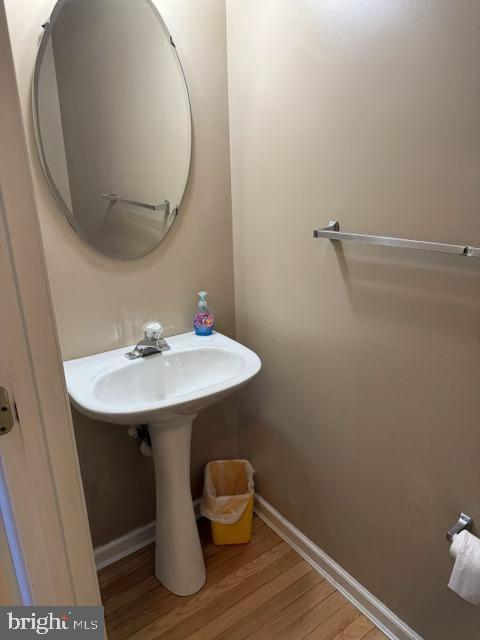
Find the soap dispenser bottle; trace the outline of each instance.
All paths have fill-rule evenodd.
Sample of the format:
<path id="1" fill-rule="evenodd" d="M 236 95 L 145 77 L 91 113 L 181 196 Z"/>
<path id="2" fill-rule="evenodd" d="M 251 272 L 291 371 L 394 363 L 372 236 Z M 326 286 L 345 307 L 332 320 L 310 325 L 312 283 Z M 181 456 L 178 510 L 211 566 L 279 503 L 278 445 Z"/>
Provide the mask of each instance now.
<path id="1" fill-rule="evenodd" d="M 202 336 L 207 336 L 213 334 L 214 316 L 212 312 L 208 309 L 206 297 L 208 295 L 206 291 L 200 291 L 198 294 L 200 298 L 198 304 L 198 309 L 194 317 L 193 327 L 196 334 Z"/>

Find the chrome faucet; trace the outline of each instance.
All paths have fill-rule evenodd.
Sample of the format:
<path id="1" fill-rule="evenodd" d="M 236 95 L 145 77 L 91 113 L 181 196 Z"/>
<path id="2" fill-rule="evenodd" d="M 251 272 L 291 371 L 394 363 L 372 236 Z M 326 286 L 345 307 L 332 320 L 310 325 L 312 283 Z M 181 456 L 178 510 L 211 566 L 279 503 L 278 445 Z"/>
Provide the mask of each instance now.
<path id="1" fill-rule="evenodd" d="M 142 340 L 138 342 L 134 349 L 124 355 L 129 359 L 136 359 L 169 350 L 170 348 L 166 340 L 161 337 L 164 330 L 160 323 L 156 321 L 149 321 L 143 325 L 144 336 Z"/>

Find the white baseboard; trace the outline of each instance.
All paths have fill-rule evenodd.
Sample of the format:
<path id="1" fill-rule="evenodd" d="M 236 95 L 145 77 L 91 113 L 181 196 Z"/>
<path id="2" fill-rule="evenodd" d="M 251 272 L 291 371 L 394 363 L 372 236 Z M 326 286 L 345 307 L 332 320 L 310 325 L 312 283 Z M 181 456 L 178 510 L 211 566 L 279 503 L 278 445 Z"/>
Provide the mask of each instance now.
<path id="1" fill-rule="evenodd" d="M 119 538 L 99 547 L 95 548 L 94 555 L 97 571 L 120 559 L 129 555 L 155 541 L 155 521 L 154 521 L 142 527 L 136 529 Z M 193 501 L 196 518 L 200 518 L 200 498 Z"/>
<path id="2" fill-rule="evenodd" d="M 99 570 L 120 559 L 136 551 L 149 544 L 155 540 L 155 521 L 136 529 L 125 535 L 95 549 L 94 554 L 97 570 Z"/>
<path id="3" fill-rule="evenodd" d="M 260 496 L 256 493 L 255 500 L 255 513 L 295 550 L 317 571 L 324 577 L 392 640 L 423 640 L 419 636 L 382 603 L 361 585 L 326 554 Z"/>

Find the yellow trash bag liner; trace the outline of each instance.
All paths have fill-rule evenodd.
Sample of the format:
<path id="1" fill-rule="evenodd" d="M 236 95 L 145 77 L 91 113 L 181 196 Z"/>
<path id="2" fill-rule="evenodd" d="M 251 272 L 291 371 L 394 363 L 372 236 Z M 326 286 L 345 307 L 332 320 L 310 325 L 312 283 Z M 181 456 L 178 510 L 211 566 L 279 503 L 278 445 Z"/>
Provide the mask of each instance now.
<path id="1" fill-rule="evenodd" d="M 253 480 L 254 470 L 251 464 L 246 460 L 240 459 L 236 460 L 221 460 L 208 463 L 205 468 L 204 488 L 200 510 L 202 515 L 214 522 L 229 525 L 233 524 L 239 521 L 248 506 L 253 507 L 254 481 Z"/>

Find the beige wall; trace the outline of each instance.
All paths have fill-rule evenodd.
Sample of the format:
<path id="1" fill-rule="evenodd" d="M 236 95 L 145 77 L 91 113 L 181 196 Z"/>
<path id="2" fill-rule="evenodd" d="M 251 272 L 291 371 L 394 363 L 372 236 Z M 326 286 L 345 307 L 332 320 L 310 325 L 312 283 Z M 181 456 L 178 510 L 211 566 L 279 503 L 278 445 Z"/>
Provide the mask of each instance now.
<path id="1" fill-rule="evenodd" d="M 265 367 L 246 392 L 241 436 L 243 452 L 256 466 L 258 490 L 265 498 L 427 640 L 477 639 L 480 613 L 446 588 L 451 566 L 445 532 L 463 509 L 480 523 L 480 369 L 480 271 L 477 263 L 460 258 L 349 244 L 335 251 L 330 242 L 312 239 L 312 230 L 337 216 L 346 230 L 480 244 L 480 51 L 478 2 L 444 0 L 359 2 L 352 0 L 227 0 L 227 17 L 237 325 L 238 338 L 259 353 Z"/>
<path id="2" fill-rule="evenodd" d="M 63 218 L 41 172 L 33 140 L 30 93 L 32 76 L 41 27 L 54 5 L 53 0 L 7 0 L 6 4 L 30 150 L 50 282 L 63 356 L 67 359 L 130 344 L 141 336 L 141 327 L 146 319 L 157 318 L 174 334 L 190 329 L 198 289 L 207 288 L 216 313 L 218 329 L 232 336 L 234 332 L 233 279 L 226 69 L 225 6 L 223 0 L 204 0 L 200 3 L 189 0 L 157 0 L 157 4 L 175 40 L 185 71 L 192 101 L 194 146 L 191 174 L 180 217 L 159 249 L 143 258 L 129 262 L 112 260 L 97 253 L 81 242 Z M 121 427 L 108 426 L 81 419 L 75 414 L 75 425 L 94 543 L 101 544 L 151 520 L 154 508 L 151 460 L 141 457 L 135 444 Z M 236 455 L 238 445 L 236 406 L 234 399 L 200 415 L 194 427 L 192 472 L 195 492 L 198 496 L 202 464 L 212 457 Z"/>

